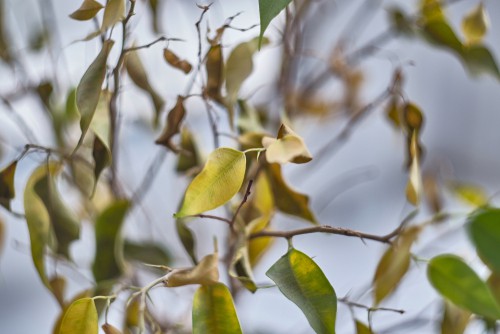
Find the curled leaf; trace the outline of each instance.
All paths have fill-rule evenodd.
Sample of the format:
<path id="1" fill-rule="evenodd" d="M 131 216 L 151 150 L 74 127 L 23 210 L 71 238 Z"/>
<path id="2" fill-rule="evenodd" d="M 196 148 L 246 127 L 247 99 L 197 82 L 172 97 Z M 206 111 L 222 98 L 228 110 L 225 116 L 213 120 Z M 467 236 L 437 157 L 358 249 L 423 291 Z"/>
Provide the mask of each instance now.
<path id="1" fill-rule="evenodd" d="M 11 163 L 6 167 L 0 171 L 0 204 L 8 210 L 10 210 L 10 204 L 11 200 L 15 197 L 14 177 L 16 170 L 17 164 L 17 160 Z"/>
<path id="2" fill-rule="evenodd" d="M 419 206 L 422 190 L 422 184 L 420 168 L 419 156 L 416 131 L 414 131 L 411 140 L 410 154 L 412 158 L 410 168 L 409 175 L 409 179 L 406 188 L 406 196 L 408 201 L 415 206 Z"/>
<path id="3" fill-rule="evenodd" d="M 74 12 L 68 16 L 72 17 L 71 18 L 76 20 L 83 21 L 89 20 L 95 17 L 96 15 L 104 6 L 98 2 L 94 0 L 84 0 L 80 7 Z"/>
<path id="4" fill-rule="evenodd" d="M 178 96 L 176 104 L 169 112 L 167 116 L 167 121 L 164 129 L 162 133 L 159 138 L 155 142 L 156 144 L 164 146 L 176 153 L 179 153 L 179 148 L 171 142 L 172 137 L 179 133 L 181 125 L 186 113 L 184 106 L 184 97 Z"/>
<path id="5" fill-rule="evenodd" d="M 500 273 L 500 209 L 496 208 L 480 208 L 471 214 L 467 220 L 469 236 L 474 244 L 477 252 L 479 256 L 482 260 L 493 272 Z"/>
<path id="6" fill-rule="evenodd" d="M 181 131 L 180 153 L 179 154 L 176 169 L 177 172 L 186 172 L 200 165 L 200 159 L 199 154 L 193 134 L 185 127 Z"/>
<path id="7" fill-rule="evenodd" d="M 215 284 L 219 281 L 218 262 L 218 254 L 214 253 L 206 256 L 200 260 L 200 261 L 194 268 L 180 269 L 174 269 L 165 284 L 167 287 L 175 287 L 193 284 L 210 285 Z"/>
<path id="8" fill-rule="evenodd" d="M 181 59 L 173 52 L 166 48 L 165 48 L 163 53 L 165 61 L 173 67 L 180 70 L 186 74 L 187 74 L 192 71 L 192 66 L 188 61 Z"/>
<path id="9" fill-rule="evenodd" d="M 102 328 L 105 334 L 121 334 L 122 332 L 115 327 L 107 323 L 106 323 L 102 325 Z"/>
<path id="10" fill-rule="evenodd" d="M 192 230 L 187 227 L 185 220 L 181 219 L 176 219 L 176 230 L 179 237 L 184 248 L 188 254 L 194 264 L 197 264 L 198 262 L 195 249 L 196 249 L 196 240 L 192 231 Z"/>

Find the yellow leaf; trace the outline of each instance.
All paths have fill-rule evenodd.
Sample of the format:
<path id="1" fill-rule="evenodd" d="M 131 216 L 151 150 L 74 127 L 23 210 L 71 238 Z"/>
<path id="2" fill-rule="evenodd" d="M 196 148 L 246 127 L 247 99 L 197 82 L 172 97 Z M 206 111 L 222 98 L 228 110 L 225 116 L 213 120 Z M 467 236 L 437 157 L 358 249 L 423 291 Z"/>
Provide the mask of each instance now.
<path id="1" fill-rule="evenodd" d="M 101 31 L 104 31 L 109 28 L 113 26 L 124 18 L 125 14 L 125 0 L 108 0 L 104 11 L 102 24 L 101 27 Z"/>
<path id="2" fill-rule="evenodd" d="M 186 216 L 199 214 L 216 208 L 228 202 L 240 189 L 244 179 L 246 167 L 246 157 L 243 152 L 229 148 L 218 148 L 210 154 L 202 171 L 196 176 L 188 187 L 185 194 L 182 206 L 179 212 L 175 214 L 175 218 L 181 218 Z"/>
<path id="3" fill-rule="evenodd" d="M 406 196 L 408 201 L 415 206 L 419 205 L 422 191 L 422 184 L 418 152 L 417 141 L 417 136 L 416 131 L 414 131 L 411 140 L 411 154 L 412 158 L 411 163 L 409 174 L 409 179 L 406 188 Z"/>
<path id="4" fill-rule="evenodd" d="M 282 124 L 279 130 L 277 139 L 266 137 L 262 138 L 262 143 L 266 150 L 266 160 L 270 163 L 278 163 L 283 164 L 289 162 L 300 164 L 301 163 L 306 163 L 312 160 L 312 156 L 301 137 L 298 135 L 286 125 Z"/>
<path id="5" fill-rule="evenodd" d="M 461 27 L 467 43 L 470 44 L 480 44 L 487 32 L 489 25 L 489 19 L 486 11 L 482 2 L 481 2 L 463 18 Z"/>
<path id="6" fill-rule="evenodd" d="M 488 196 L 483 188 L 476 185 L 458 182 L 453 182 L 450 187 L 454 195 L 456 196 L 464 202 L 470 205 L 475 207 L 479 207 L 488 204 Z"/>
<path id="7" fill-rule="evenodd" d="M 157 144 L 162 145 L 166 147 L 176 153 L 179 153 L 179 148 L 171 142 L 172 137 L 179 133 L 181 125 L 186 113 L 184 106 L 184 97 L 178 96 L 176 104 L 169 112 L 167 116 L 167 121 L 164 129 L 162 133 L 159 138 L 154 142 Z"/>
<path id="8" fill-rule="evenodd" d="M 89 20 L 96 16 L 97 13 L 103 8 L 105 8 L 100 3 L 94 0 L 84 0 L 79 9 L 76 10 L 76 11 L 69 15 L 73 19 L 82 21 Z"/>
<path id="9" fill-rule="evenodd" d="M 66 280 L 64 277 L 60 276 L 55 276 L 57 277 L 52 278 L 49 283 L 50 283 L 51 289 L 54 296 L 63 310 L 65 307 L 65 300 L 64 296 L 66 289 Z"/>
<path id="10" fill-rule="evenodd" d="M 469 322 L 471 316 L 471 312 L 463 309 L 444 299 L 443 310 L 443 314 L 441 322 L 441 334 L 463 334 Z"/>
<path id="11" fill-rule="evenodd" d="M 62 319 L 58 334 L 94 334 L 98 333 L 98 314 L 94 302 L 92 298 L 82 298 L 72 303 L 66 311 Z"/>
<path id="12" fill-rule="evenodd" d="M 427 22 L 437 20 L 443 20 L 445 19 L 445 15 L 441 5 L 441 1 L 439 0 L 420 0 L 420 11 L 422 16 Z"/>
<path id="13" fill-rule="evenodd" d="M 209 285 L 217 283 L 219 279 L 218 264 L 218 254 L 214 253 L 206 256 L 200 260 L 200 261 L 194 268 L 180 269 L 174 269 L 165 284 L 167 287 L 175 287 L 193 284 Z"/>
<path id="14" fill-rule="evenodd" d="M 269 237 L 262 237 L 249 240 L 247 248 L 248 248 L 248 257 L 250 264 L 252 268 L 256 265 L 268 249 L 271 247 L 275 240 L 275 238 Z M 269 225 L 270 221 L 270 218 L 267 214 L 257 218 L 250 222 L 247 227 L 247 236 L 261 231 Z"/>

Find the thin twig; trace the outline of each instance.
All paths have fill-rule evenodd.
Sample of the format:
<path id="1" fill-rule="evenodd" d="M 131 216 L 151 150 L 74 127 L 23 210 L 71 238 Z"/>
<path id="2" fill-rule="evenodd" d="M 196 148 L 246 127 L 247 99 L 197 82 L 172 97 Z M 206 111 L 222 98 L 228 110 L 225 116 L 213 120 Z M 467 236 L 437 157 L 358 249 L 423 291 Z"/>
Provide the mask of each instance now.
<path id="1" fill-rule="evenodd" d="M 252 178 L 248 183 L 245 194 L 242 200 L 234 214 L 230 222 L 231 229 L 233 226 L 240 211 L 243 206 L 247 201 L 249 196 L 251 193 L 251 189 L 253 182 Z"/>
<path id="2" fill-rule="evenodd" d="M 149 43 L 144 45 L 126 48 L 124 50 L 125 53 L 142 49 L 148 48 L 160 42 L 165 41 L 184 41 L 183 39 L 175 38 L 168 38 L 164 36 L 162 36 Z"/>
<path id="3" fill-rule="evenodd" d="M 372 307 L 364 305 L 359 303 L 353 302 L 349 300 L 345 297 L 341 298 L 339 298 L 338 301 L 350 307 L 354 307 L 364 309 L 368 311 L 369 312 L 384 311 L 393 312 L 401 314 L 405 314 L 405 310 L 399 309 L 390 308 L 382 307 Z"/>
<path id="4" fill-rule="evenodd" d="M 197 214 L 199 215 L 194 215 L 186 216 L 186 218 L 193 217 L 212 219 L 215 220 L 222 221 L 228 224 L 229 225 L 231 225 L 231 220 L 219 216 L 202 214 Z"/>
<path id="5" fill-rule="evenodd" d="M 142 181 L 135 192 L 133 193 L 131 202 L 134 205 L 139 204 L 144 197 L 150 189 L 158 173 L 159 168 L 161 167 L 167 155 L 167 150 L 161 148 L 147 169 Z"/>

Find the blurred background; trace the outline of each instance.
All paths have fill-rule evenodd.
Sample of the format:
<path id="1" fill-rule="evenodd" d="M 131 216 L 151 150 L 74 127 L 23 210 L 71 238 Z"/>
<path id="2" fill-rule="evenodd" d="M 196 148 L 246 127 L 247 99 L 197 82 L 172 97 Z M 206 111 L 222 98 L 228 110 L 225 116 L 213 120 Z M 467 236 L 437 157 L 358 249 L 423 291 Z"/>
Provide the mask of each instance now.
<path id="1" fill-rule="evenodd" d="M 426 150 L 422 171 L 482 188 L 495 204 L 500 190 L 500 84 L 493 76 L 470 77 L 460 61 L 449 52 L 432 47 L 416 38 L 395 37 L 379 46 L 356 67 L 362 72 L 358 101 L 360 105 L 368 104 L 389 86 L 395 69 L 403 68 L 405 97 L 418 104 L 425 115 L 425 123 L 421 137 Z M 294 130 L 302 136 L 318 162 L 311 165 L 286 165 L 285 177 L 295 188 L 310 196 L 312 207 L 321 223 L 377 234 L 385 234 L 393 230 L 413 208 L 406 201 L 405 139 L 389 122 L 383 104 L 375 108 L 354 127 L 346 141 L 336 150 L 316 157 L 315 153 L 344 128 L 347 118 L 340 114 L 296 119 Z M 9 37 L 9 47 L 19 64 L 13 69 L 0 62 L 0 96 L 11 94 L 28 84 L 35 84 L 53 77 L 61 97 L 77 83 L 100 49 L 100 41 L 77 42 L 96 29 L 92 21 L 82 22 L 71 20 L 68 16 L 80 6 L 80 0 L 3 0 L 2 24 Z M 34 269 L 30 255 L 28 230 L 25 222 L 0 209 L 6 230 L 0 256 L 0 333 L 51 333 L 60 306 L 43 286 Z M 352 51 L 369 43 L 388 28 L 388 9 L 395 5 L 411 13 L 417 10 L 417 1 L 319 1 L 314 4 L 303 33 L 304 50 L 310 57 L 299 58 L 296 65 L 297 82 L 302 83 L 328 70 L 327 61 L 340 38 L 345 38 L 345 47 Z M 377 243 L 339 236 L 313 234 L 294 238 L 295 247 L 312 257 L 324 272 L 340 297 L 371 305 L 370 285 L 378 261 L 386 247 Z M 172 172 L 177 158 L 168 153 L 149 192 L 127 219 L 124 233 L 137 240 L 152 240 L 166 245 L 173 255 L 176 267 L 190 265 L 176 234 L 172 216 L 189 181 Z M 120 100 L 121 123 L 119 179 L 129 194 L 141 183 L 148 166 L 164 148 L 153 144 L 161 129 L 152 130 L 150 125 L 154 112 L 151 100 L 125 77 Z M 439 317 L 440 300 L 425 279 L 425 265 L 412 265 L 399 290 L 382 305 L 406 311 L 403 315 L 379 311 L 372 316 L 376 333 L 428 333 L 434 331 Z M 197 61 L 198 36 L 194 25 L 202 12 L 195 4 L 208 5 L 208 1 L 159 0 L 160 35 L 151 29 L 152 14 L 144 1 L 137 0 L 136 14 L 131 20 L 131 39 L 138 45 L 146 44 L 161 35 L 184 40 L 168 43 L 170 48 L 193 64 Z M 244 290 L 235 302 L 242 327 L 247 333 L 312 333 L 302 312 L 274 288 L 258 290 L 254 295 Z M 27 141 L 14 118 L 19 117 L 33 132 L 40 145 L 55 146 L 50 117 L 43 112 L 38 97 L 28 94 L 8 107 L 0 103 L 0 168 L 4 167 L 19 155 Z M 279 116 L 281 101 L 273 100 L 281 71 L 282 50 L 280 40 L 285 15 L 279 15 L 265 33 L 271 43 L 254 56 L 255 70 L 239 94 Z M 459 254 L 473 265 L 478 264 L 462 227 L 471 206 L 446 192 L 444 196 L 445 212 L 454 213 L 449 223 L 428 229 L 415 246 L 414 253 L 423 259 L 449 250 Z M 170 109 L 189 82 L 189 77 L 165 64 L 161 51 L 165 43 L 140 51 L 150 82 L 166 101 L 166 110 Z M 233 26 L 245 28 L 259 23 L 258 0 L 214 0 L 203 25 L 213 31 L 229 17 L 241 12 L 232 22 Z M 71 252 L 79 269 L 58 268 L 70 277 L 69 296 L 92 284 L 90 268 L 94 255 L 93 229 L 85 222 L 80 240 L 73 245 Z M 173 289 L 154 289 L 151 295 L 158 315 L 189 324 L 193 286 Z M 210 129 L 203 103 L 194 99 L 187 104 L 187 123 L 192 130 L 205 157 L 213 148 Z M 220 222 L 200 220 L 189 224 L 199 238 L 198 255 L 212 252 L 212 234 L 222 239 L 227 227 Z M 492 23 L 484 42 L 497 59 L 500 55 L 500 2 L 483 1 Z M 12 205 L 15 212 L 23 212 L 22 195 L 25 183 L 33 169 L 45 156 L 34 154 L 25 159 L 18 169 L 15 181 L 17 196 Z M 256 282 L 269 285 L 265 272 L 288 249 L 285 240 L 277 240 L 255 270 Z M 228 30 L 223 36 L 224 56 L 237 45 L 258 35 L 259 27 L 246 31 Z M 462 17 L 479 3 L 474 0 L 455 1 L 447 9 L 448 17 L 458 32 Z M 348 308 L 339 303 L 337 333 L 354 333 L 354 323 Z M 304 222 L 278 214 L 273 222 L 278 230 L 304 227 Z M 325 80 L 318 93 L 325 96 L 341 95 L 338 82 Z M 415 220 L 423 221 L 433 215 L 425 205 Z M 120 323 L 123 311 L 112 307 L 110 317 Z M 232 139 L 221 137 L 221 146 L 234 146 Z M 220 117 L 221 131 L 230 129 L 224 116 Z M 43 31 L 56 31 L 49 41 L 44 41 Z M 366 322 L 366 311 L 356 309 L 356 316 Z M 109 61 L 114 64 L 118 55 L 116 46 Z M 64 198 L 71 203 L 72 195 L 69 189 Z M 78 140 L 79 130 L 67 136 Z M 477 333 L 478 328 L 471 325 L 470 333 Z M 48 47 L 38 48 L 37 44 L 50 43 Z"/>

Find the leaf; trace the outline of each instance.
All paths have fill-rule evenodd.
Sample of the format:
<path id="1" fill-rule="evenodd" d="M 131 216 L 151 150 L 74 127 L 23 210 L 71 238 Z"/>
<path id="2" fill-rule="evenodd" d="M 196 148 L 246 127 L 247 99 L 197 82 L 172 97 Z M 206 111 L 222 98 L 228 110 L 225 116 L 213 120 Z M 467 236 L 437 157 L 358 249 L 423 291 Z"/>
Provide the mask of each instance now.
<path id="1" fill-rule="evenodd" d="M 192 314 L 192 322 L 193 334 L 235 334 L 242 333 L 232 298 L 228 289 L 223 283 L 219 283 L 212 285 L 206 285 L 199 287 L 194 296 Z"/>
<path id="2" fill-rule="evenodd" d="M 125 0 L 108 0 L 106 6 L 104 10 L 103 19 L 101 27 L 101 32 L 102 32 L 109 28 L 113 26 L 120 21 L 125 17 Z"/>
<path id="3" fill-rule="evenodd" d="M 489 50 L 485 47 L 481 45 L 473 45 L 465 48 L 463 56 L 463 60 L 467 69 L 472 76 L 476 76 L 484 73 L 489 74 L 496 78 L 498 80 L 500 80 L 500 71 L 494 57 Z"/>
<path id="4" fill-rule="evenodd" d="M 92 298 L 83 298 L 77 300 L 71 304 L 64 314 L 58 333 L 59 334 L 94 334 L 98 333 L 98 314 L 94 302 Z"/>
<path id="5" fill-rule="evenodd" d="M 6 237 L 6 233 L 5 224 L 1 218 L 0 219 L 0 256 L 1 254 L 2 253 Z"/>
<path id="6" fill-rule="evenodd" d="M 443 207 L 443 201 L 442 192 L 437 180 L 434 175 L 428 173 L 428 174 L 424 175 L 423 182 L 423 191 L 425 195 L 426 201 L 432 213 L 437 214 L 441 212 Z"/>
<path id="7" fill-rule="evenodd" d="M 66 289 L 66 279 L 61 276 L 57 276 L 51 279 L 50 279 L 49 283 L 51 287 L 51 290 L 54 296 L 58 302 L 62 310 L 65 306 L 65 300 L 64 296 Z"/>
<path id="8" fill-rule="evenodd" d="M 90 125 L 99 101 L 99 97 L 101 93 L 101 88 L 106 72 L 106 65 L 108 56 L 114 43 L 111 39 L 104 42 L 103 46 L 101 51 L 93 62 L 89 67 L 83 76 L 77 88 L 76 95 L 76 104 L 81 117 L 80 122 L 80 126 L 82 133 L 77 148 L 82 144 L 86 133 Z"/>
<path id="9" fill-rule="evenodd" d="M 185 116 L 186 112 L 184 106 L 184 97 L 178 95 L 176 105 L 168 113 L 165 127 L 162 133 L 159 138 L 155 142 L 156 144 L 164 146 L 176 153 L 179 153 L 179 148 L 171 142 L 172 137 L 180 132 L 180 127 Z"/>
<path id="10" fill-rule="evenodd" d="M 221 94 L 221 90 L 224 79 L 224 65 L 223 61 L 222 48 L 220 44 L 212 45 L 207 53 L 206 58 L 206 64 L 207 82 L 204 94 L 221 105 L 224 102 Z M 230 124 L 233 124 L 232 119 Z"/>
<path id="11" fill-rule="evenodd" d="M 181 59 L 173 52 L 166 48 L 165 47 L 163 54 L 165 61 L 173 67 L 180 70 L 185 74 L 186 74 L 190 73 L 192 69 L 192 65 L 187 61 L 183 59 Z"/>
<path id="12" fill-rule="evenodd" d="M 17 160 L 15 160 L 2 170 L 0 172 L 0 204 L 8 210 L 10 211 L 10 206 L 11 200 L 15 198 L 14 178 L 16 170 L 17 164 Z"/>
<path id="13" fill-rule="evenodd" d="M 492 292 L 498 304 L 500 305 L 500 273 L 493 272 L 490 276 L 487 281 L 488 286 Z"/>
<path id="14" fill-rule="evenodd" d="M 448 23 L 444 20 L 432 20 L 423 26 L 424 37 L 432 44 L 455 52 L 460 55 L 462 54 L 463 50 L 463 44 L 458 38 L 453 30 Z"/>
<path id="15" fill-rule="evenodd" d="M 488 196 L 483 188 L 479 186 L 471 184 L 460 182 L 452 182 L 449 187 L 453 194 L 464 202 L 474 207 L 479 207 L 488 204 Z"/>
<path id="16" fill-rule="evenodd" d="M 390 102 L 386 105 L 385 112 L 387 118 L 393 126 L 398 130 L 401 126 L 401 120 L 403 112 L 403 108 L 400 103 L 399 98 L 395 97 L 393 97 L 388 101 Z"/>
<path id="17" fill-rule="evenodd" d="M 477 210 L 470 215 L 467 221 L 468 231 L 470 237 L 475 247 L 478 254 L 482 260 L 493 272 L 500 273 L 500 209 L 496 208 L 483 208 Z"/>
<path id="18" fill-rule="evenodd" d="M 456 306 L 450 302 L 445 300 L 443 304 L 443 316 L 441 322 L 441 334 L 463 334 L 469 323 L 471 313 Z"/>
<path id="19" fill-rule="evenodd" d="M 362 321 L 356 320 L 355 323 L 356 330 L 356 334 L 373 334 L 373 333 L 368 326 L 361 322 Z"/>
<path id="20" fill-rule="evenodd" d="M 110 133 L 111 123 L 109 115 L 109 102 L 111 98 L 111 91 L 103 90 L 100 95 L 98 104 L 93 118 L 91 122 L 90 127 L 95 135 L 92 150 L 92 156 L 94 160 L 94 182 L 93 184 L 92 197 L 95 192 L 99 178 L 103 170 L 111 165 L 112 159 L 112 153 L 110 147 Z"/>
<path id="21" fill-rule="evenodd" d="M 128 329 L 139 326 L 139 307 L 140 305 L 139 298 L 134 298 L 128 305 L 126 309 L 125 321 L 125 325 Z"/>
<path id="22" fill-rule="evenodd" d="M 280 164 L 268 164 L 265 170 L 272 190 L 274 199 L 276 206 L 281 212 L 301 218 L 314 224 L 318 224 L 314 216 L 309 207 L 309 200 L 308 196 L 298 193 L 287 185 L 284 180 L 282 174 Z"/>
<path id="23" fill-rule="evenodd" d="M 197 264 L 198 262 L 195 250 L 196 248 L 196 240 L 194 237 L 192 230 L 187 227 L 185 220 L 181 219 L 176 219 L 176 230 L 179 237 L 184 248 L 190 257 L 193 263 Z"/>
<path id="24" fill-rule="evenodd" d="M 412 157 L 409 174 L 409 179 L 406 188 L 406 196 L 408 201 L 415 206 L 419 205 L 422 192 L 422 181 L 420 168 L 418 144 L 417 134 L 416 129 L 411 136 L 410 151 L 410 156 Z"/>
<path id="25" fill-rule="evenodd" d="M 249 256 L 249 250 L 247 246 L 247 235 L 245 231 L 241 231 L 236 242 L 235 251 L 230 263 L 228 272 L 231 277 L 236 279 L 248 290 L 253 293 L 257 290 L 257 286 L 254 281 L 252 269 Z"/>
<path id="26" fill-rule="evenodd" d="M 180 152 L 178 158 L 176 169 L 177 172 L 186 172 L 193 168 L 198 167 L 200 163 L 199 153 L 192 133 L 185 127 L 180 132 L 181 137 L 180 146 Z"/>
<path id="27" fill-rule="evenodd" d="M 96 15 L 104 6 L 98 2 L 94 0 L 84 0 L 79 9 L 77 9 L 77 10 L 68 16 L 75 20 L 84 21 L 89 20 L 95 17 Z"/>
<path id="28" fill-rule="evenodd" d="M 283 10 L 290 4 L 291 0 L 259 0 L 260 29 L 259 42 L 259 50 L 262 43 L 264 33 L 272 20 Z"/>
<path id="29" fill-rule="evenodd" d="M 240 189 L 244 179 L 246 166 L 246 157 L 243 152 L 229 148 L 218 148 L 210 154 L 202 171 L 196 176 L 188 187 L 185 194 L 182 206 L 179 212 L 175 214 L 176 218 L 199 214 L 216 208 L 228 202 Z"/>
<path id="30" fill-rule="evenodd" d="M 124 264 L 123 261 L 123 252 L 122 239 L 120 233 L 124 219 L 131 204 L 126 200 L 119 200 L 108 206 L 97 218 L 95 224 L 96 254 L 92 268 L 96 282 L 100 282 L 105 280 L 114 279 L 120 276 L 123 271 Z"/>
<path id="31" fill-rule="evenodd" d="M 489 20 L 486 11 L 482 2 L 481 2 L 474 8 L 463 18 L 461 27 L 464 35 L 468 44 L 476 44 L 481 43 L 488 29 L 489 25 Z"/>
<path id="32" fill-rule="evenodd" d="M 306 163 L 312 160 L 312 156 L 305 144 L 302 138 L 287 126 L 282 124 L 279 131 L 277 140 L 266 136 L 262 139 L 262 143 L 266 150 L 266 160 L 270 163 L 278 163 L 283 164 L 289 162 L 300 164 L 302 163 Z"/>
<path id="33" fill-rule="evenodd" d="M 445 15 L 441 4 L 441 1 L 437 0 L 420 0 L 420 13 L 423 18 L 427 21 L 439 20 L 443 20 L 445 19 Z"/>
<path id="34" fill-rule="evenodd" d="M 102 328 L 105 334 L 121 334 L 122 332 L 115 327 L 107 323 L 106 323 L 102 325 Z"/>
<path id="35" fill-rule="evenodd" d="M 271 247 L 275 240 L 275 238 L 269 237 L 260 237 L 262 238 L 249 239 L 247 249 L 248 255 L 248 259 L 251 268 L 254 268 L 266 251 Z M 269 225 L 270 221 L 270 215 L 264 215 L 257 218 L 250 222 L 247 227 L 247 235 L 250 235 L 259 232 L 263 230 Z"/>
<path id="36" fill-rule="evenodd" d="M 393 293 L 408 270 L 410 263 L 410 249 L 421 231 L 421 227 L 417 226 L 412 226 L 414 227 L 407 228 L 387 250 L 381 258 L 378 264 L 373 280 L 373 287 L 374 303 L 377 305 L 388 296 Z"/>
<path id="37" fill-rule="evenodd" d="M 419 107 L 415 104 L 410 102 L 404 106 L 403 111 L 403 122 L 407 131 L 411 133 L 411 132 L 416 131 L 420 132 L 423 124 L 424 119 L 423 114 Z"/>
<path id="38" fill-rule="evenodd" d="M 157 125 L 159 117 L 162 111 L 165 104 L 164 100 L 151 85 L 149 81 L 148 76 L 140 58 L 137 51 L 127 52 L 125 63 L 125 67 L 131 79 L 135 85 L 150 95 L 152 101 L 155 108 L 155 113 L 154 124 Z"/>
<path id="39" fill-rule="evenodd" d="M 152 23 L 153 31 L 157 34 L 161 33 L 160 32 L 159 20 L 161 19 L 161 11 L 158 10 L 158 6 L 159 0 L 148 0 L 147 3 L 152 13 Z"/>
<path id="40" fill-rule="evenodd" d="M 127 260 L 132 261 L 137 261 L 143 263 L 157 265 L 168 265 L 172 260 L 171 256 L 167 250 L 161 245 L 149 242 L 137 243 L 130 241 L 125 240 L 124 245 L 124 256 Z"/>
<path id="41" fill-rule="evenodd" d="M 214 253 L 206 256 L 193 268 L 181 269 L 177 269 L 171 272 L 171 274 L 165 284 L 167 287 L 175 287 L 193 284 L 210 285 L 215 284 L 219 281 L 218 262 L 218 254 Z"/>
<path id="42" fill-rule="evenodd" d="M 476 314 L 495 320 L 500 319 L 500 308 L 491 292 L 487 286 L 473 270 L 460 258 L 454 255 L 444 254 L 433 258 L 429 263 L 427 273 L 428 278 L 433 287 L 445 298 L 460 307 L 468 310 Z"/>
<path id="43" fill-rule="evenodd" d="M 337 307 L 337 298 L 333 288 L 319 266 L 310 258 L 305 254 L 297 250 L 290 248 L 288 252 L 277 261 L 265 274 L 275 282 L 282 293 L 299 307 L 306 317 L 310 325 L 316 333 L 335 333 L 335 327 Z"/>

